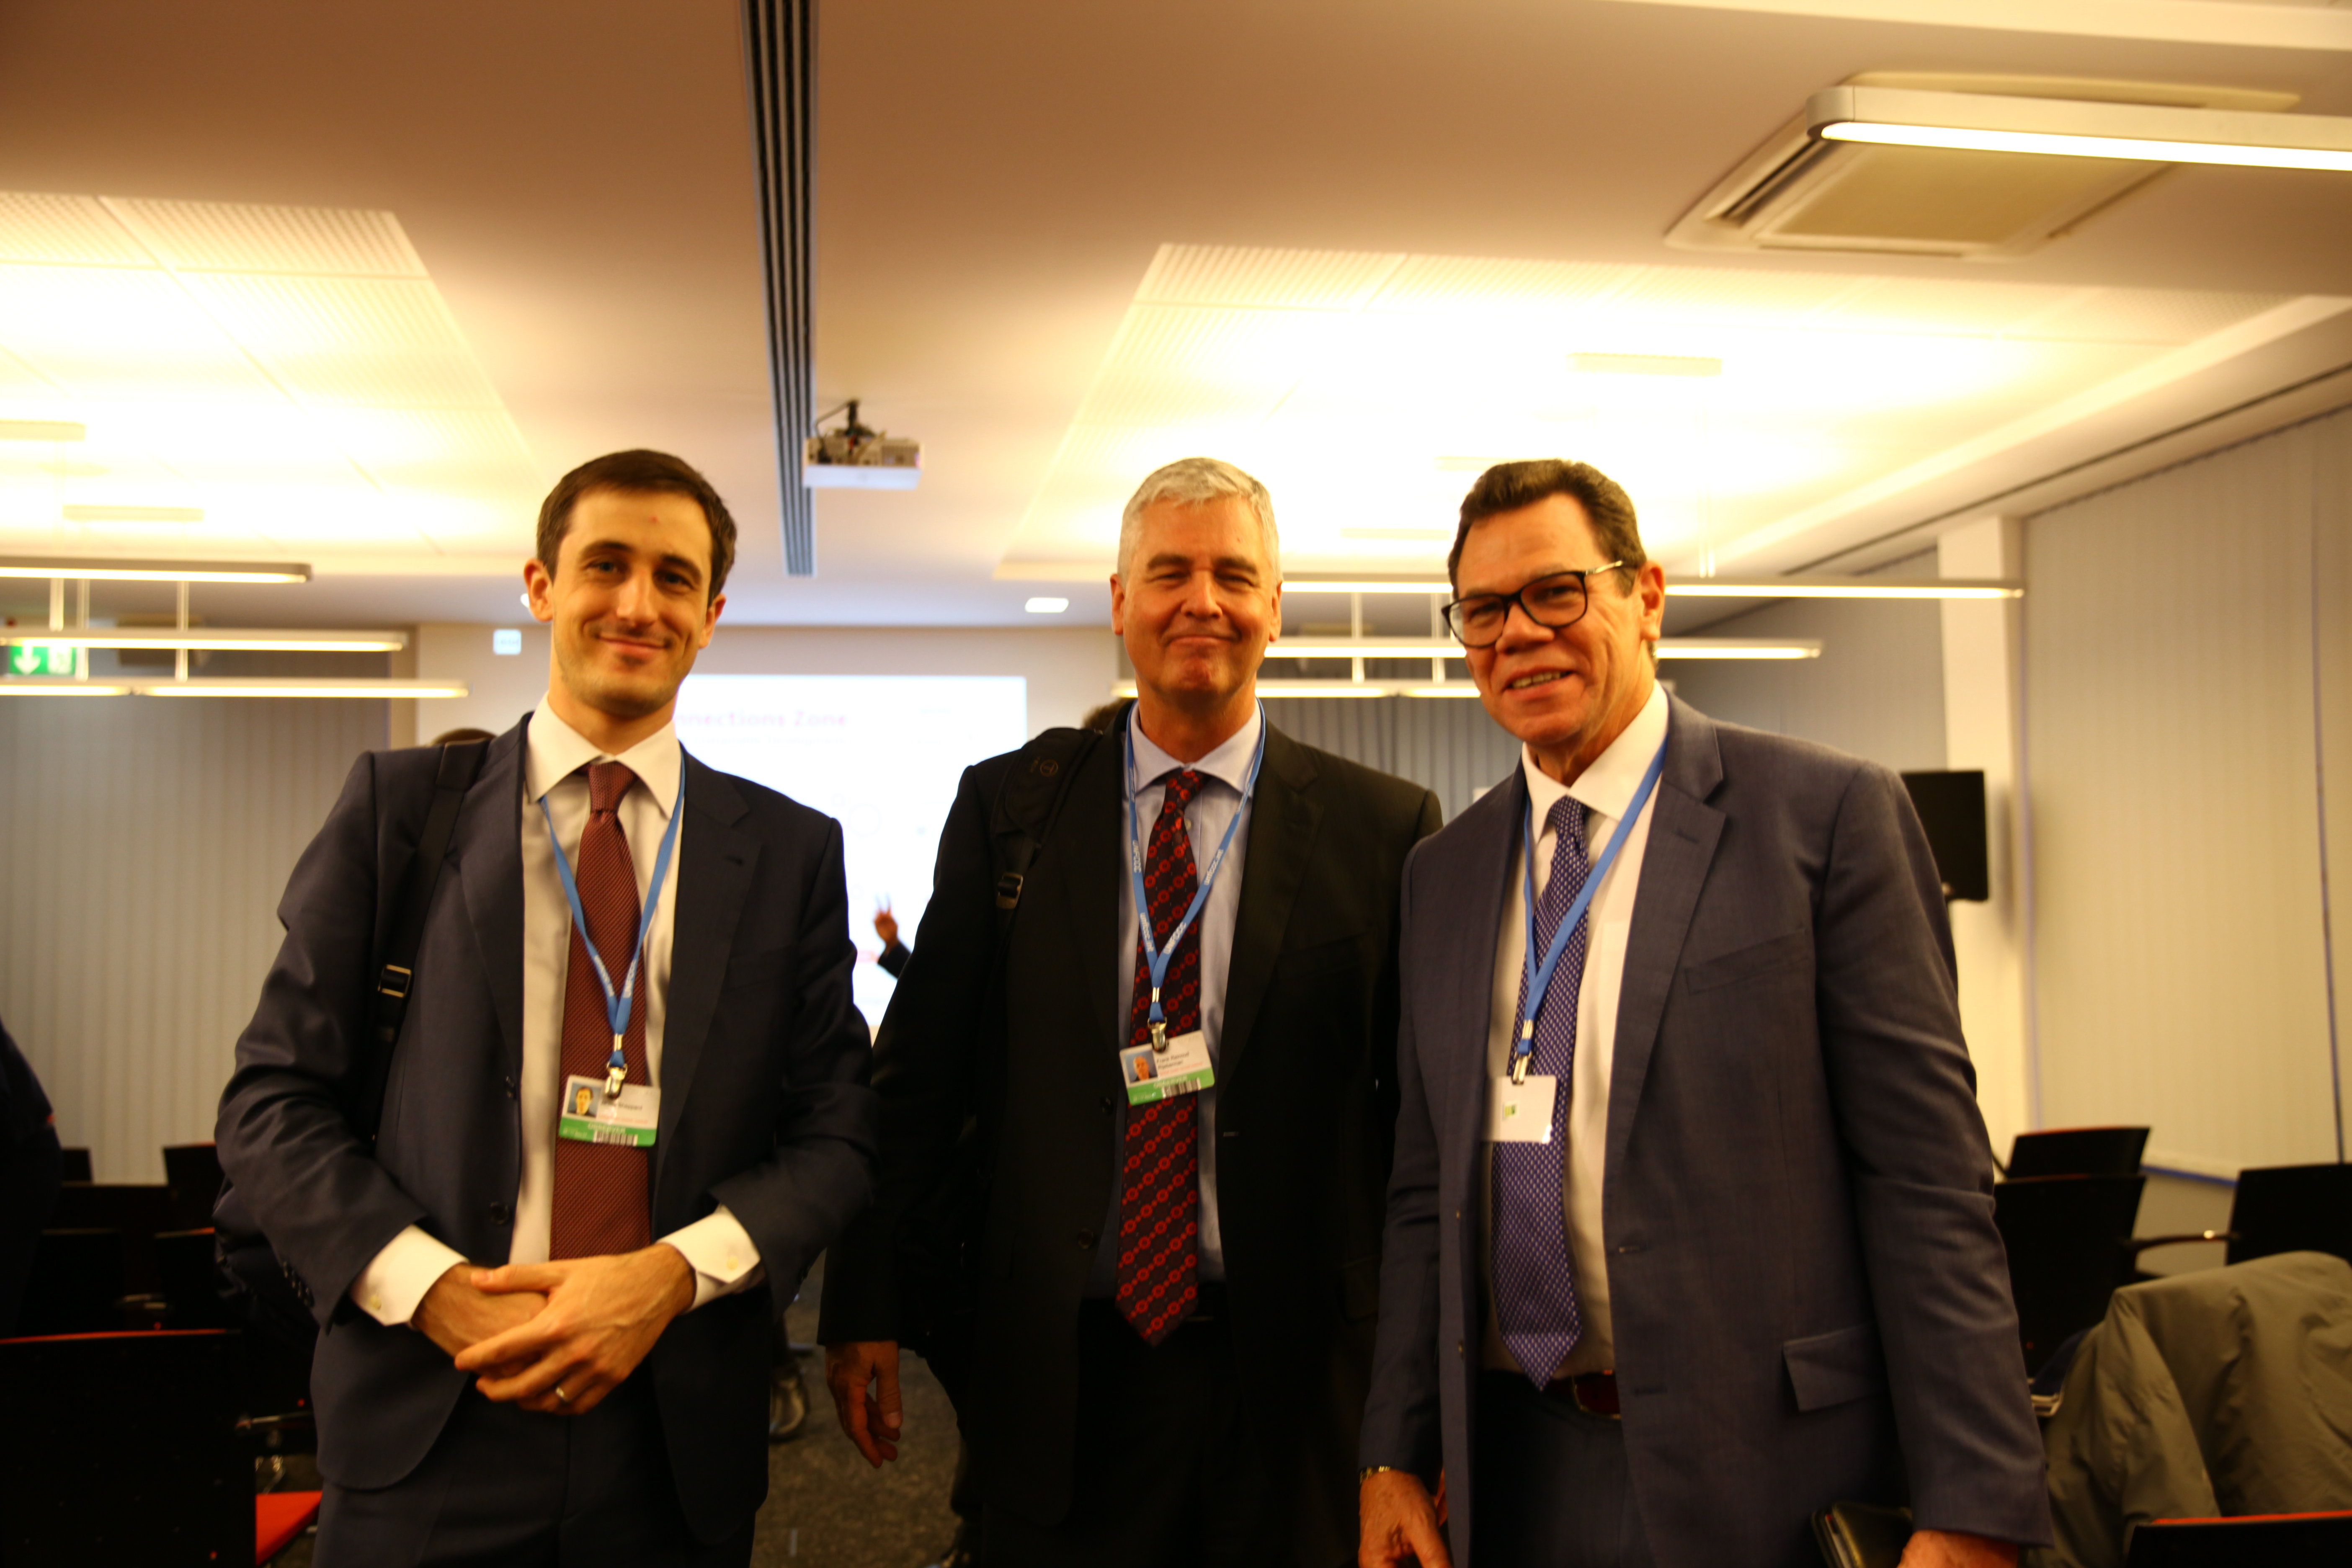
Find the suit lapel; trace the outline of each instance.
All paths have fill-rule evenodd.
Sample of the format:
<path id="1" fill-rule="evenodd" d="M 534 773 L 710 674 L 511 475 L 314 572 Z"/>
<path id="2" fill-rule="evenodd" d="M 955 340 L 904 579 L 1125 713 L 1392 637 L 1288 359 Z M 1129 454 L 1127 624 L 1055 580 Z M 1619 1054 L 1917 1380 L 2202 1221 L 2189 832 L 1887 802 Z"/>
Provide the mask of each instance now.
<path id="1" fill-rule="evenodd" d="M 1654 805 L 1622 977 L 1612 1067 L 1604 1184 L 1618 1176 L 1665 1006 L 1695 910 L 1723 829 L 1724 813 L 1706 803 L 1724 778 L 1714 723 L 1677 699 L 1671 699 L 1666 763 Z"/>
<path id="2" fill-rule="evenodd" d="M 1465 903 L 1440 914 L 1449 1017 L 1459 1033 L 1459 1048 L 1449 1066 L 1450 1124 L 1457 1146 L 1478 1141 L 1485 1105 L 1487 1048 L 1494 1021 L 1494 974 L 1513 862 L 1513 846 L 1526 814 L 1528 795 L 1524 773 L 1515 764 L 1507 780 L 1472 805 L 1455 826 L 1465 838 L 1459 864 L 1448 867 L 1448 881 Z"/>
<path id="3" fill-rule="evenodd" d="M 1265 755 L 1251 808 L 1247 845 L 1225 985 L 1217 1074 L 1220 1083 L 1231 1083 L 1270 982 L 1290 915 L 1306 874 L 1322 813 L 1322 804 L 1309 792 L 1317 772 L 1310 752 L 1267 724 L 1265 731 Z"/>
<path id="4" fill-rule="evenodd" d="M 677 1126 L 708 1037 L 739 921 L 752 879 L 760 846 L 735 826 L 749 810 L 729 777 L 682 753 L 686 819 L 680 826 L 670 974 L 664 1021 L 659 1126 L 656 1145 L 656 1184 L 664 1154 L 675 1145 Z"/>
<path id="5" fill-rule="evenodd" d="M 1117 1015 L 1118 879 L 1124 874 L 1123 746 L 1117 731 L 1091 748 L 1048 836 L 1051 868 L 1064 928 L 1082 986 L 1097 1018 L 1098 1040 L 1114 1049 L 1124 1042 L 1124 1032 Z"/>
<path id="6" fill-rule="evenodd" d="M 508 1076 L 518 1080 L 521 1066 L 524 911 L 520 833 L 522 799 L 522 754 L 530 715 L 490 744 L 480 775 L 467 798 L 454 833 L 451 858 L 460 867 L 459 881 L 501 1037 Z"/>

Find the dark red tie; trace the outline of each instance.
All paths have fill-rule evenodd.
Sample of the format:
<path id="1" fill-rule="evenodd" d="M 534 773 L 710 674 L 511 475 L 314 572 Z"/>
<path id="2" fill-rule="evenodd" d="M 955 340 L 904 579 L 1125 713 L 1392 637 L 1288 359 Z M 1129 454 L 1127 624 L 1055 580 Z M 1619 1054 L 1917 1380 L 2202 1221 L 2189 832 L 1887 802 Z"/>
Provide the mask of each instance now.
<path id="1" fill-rule="evenodd" d="M 1189 1094 L 1128 1109 L 1125 1130 L 1117 1301 L 1122 1315 L 1147 1342 L 1159 1345 L 1192 1313 L 1197 1298 L 1197 1096 Z M 1145 890 L 1155 945 L 1165 942 L 1190 906 L 1199 881 L 1182 808 L 1202 788 L 1202 775 L 1186 769 L 1167 775 L 1163 803 L 1149 839 L 1144 864 Z M 1171 1038 L 1202 1028 L 1198 920 L 1186 931 L 1169 964 L 1161 997 L 1166 1030 Z M 1129 1046 L 1150 1044 L 1150 981 L 1139 936 Z"/>
<path id="2" fill-rule="evenodd" d="M 615 1255 L 651 1245 L 648 1150 L 625 1145 L 596 1144 L 559 1138 L 555 1145 L 551 1258 Z M 592 811 L 583 831 L 574 868 L 578 895 L 593 939 L 615 989 L 621 986 L 634 953 L 640 913 L 635 871 L 616 807 L 636 777 L 620 763 L 592 763 L 586 767 Z M 602 991 L 581 931 L 576 926 L 572 932 L 565 993 L 561 1066 L 562 1077 L 605 1078 L 613 1037 Z M 650 1084 L 646 1058 L 646 976 L 640 973 L 625 1039 L 628 1085 Z"/>

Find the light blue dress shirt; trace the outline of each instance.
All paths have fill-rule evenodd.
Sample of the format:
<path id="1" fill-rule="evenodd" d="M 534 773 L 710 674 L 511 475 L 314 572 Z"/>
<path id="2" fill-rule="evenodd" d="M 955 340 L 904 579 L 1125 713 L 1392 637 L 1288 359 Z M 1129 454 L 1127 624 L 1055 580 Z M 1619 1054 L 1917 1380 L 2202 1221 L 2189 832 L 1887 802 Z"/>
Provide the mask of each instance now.
<path id="1" fill-rule="evenodd" d="M 1184 815 L 1198 875 L 1203 875 L 1235 813 L 1241 816 L 1232 847 L 1199 917 L 1202 1024 L 1213 1064 L 1219 1061 L 1224 999 L 1251 822 L 1242 792 L 1263 728 L 1262 712 L 1255 712 L 1241 731 L 1190 767 L 1209 780 L 1186 805 Z M 1217 1089 L 1197 1094 L 1198 1194 L 1197 1277 L 1208 1280 L 1224 1279 L 1215 1173 Z M 1127 799 L 1124 787 L 1119 805 L 1119 956 L 1117 980 L 1118 1047 L 1126 1047 L 1140 935 L 1128 861 Z M 1145 852 L 1166 793 L 1160 782 L 1168 773 L 1185 767 L 1150 739 L 1137 724 L 1133 731 L 1136 825 Z M 1105 1298 L 1116 1294 L 1120 1189 L 1115 1164 L 1109 1211 L 1097 1250 L 1086 1293 Z M 1122 1094 L 1114 1099 L 1113 1150 L 1123 1150 L 1127 1104 Z M 1124 738 L 1114 732 L 1111 741 L 1124 751 Z"/>

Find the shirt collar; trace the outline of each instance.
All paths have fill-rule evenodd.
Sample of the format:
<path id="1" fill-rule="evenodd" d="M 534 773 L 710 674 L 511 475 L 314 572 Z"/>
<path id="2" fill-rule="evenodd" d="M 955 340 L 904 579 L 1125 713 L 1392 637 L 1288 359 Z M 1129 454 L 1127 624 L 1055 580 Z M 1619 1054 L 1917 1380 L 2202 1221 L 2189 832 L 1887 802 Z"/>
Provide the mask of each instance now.
<path id="1" fill-rule="evenodd" d="M 1179 762 L 1151 741 L 1134 719 L 1135 710 L 1130 706 L 1129 726 L 1133 740 L 1135 762 L 1134 784 L 1138 791 L 1152 784 L 1171 770 L 1187 767 L 1219 780 L 1238 794 L 1243 793 L 1263 725 L 1262 709 L 1254 705 L 1250 718 L 1234 735 L 1196 762 L 1187 764 Z"/>
<path id="2" fill-rule="evenodd" d="M 1522 770 L 1528 784 L 1533 815 L 1538 825 L 1546 821 L 1554 804 L 1564 795 L 1575 798 L 1594 816 L 1615 820 L 1623 816 L 1668 729 L 1669 707 L 1664 687 L 1655 683 L 1645 705 L 1609 747 L 1570 785 L 1563 785 L 1541 770 L 1529 748 L 1522 746 Z"/>
<path id="3" fill-rule="evenodd" d="M 555 785 L 590 762 L 609 760 L 625 763 L 643 784 L 660 815 L 667 819 L 678 795 L 683 754 L 672 722 L 615 757 L 603 752 L 558 716 L 544 696 L 531 713 L 526 744 L 526 784 L 530 801 L 538 802 Z"/>

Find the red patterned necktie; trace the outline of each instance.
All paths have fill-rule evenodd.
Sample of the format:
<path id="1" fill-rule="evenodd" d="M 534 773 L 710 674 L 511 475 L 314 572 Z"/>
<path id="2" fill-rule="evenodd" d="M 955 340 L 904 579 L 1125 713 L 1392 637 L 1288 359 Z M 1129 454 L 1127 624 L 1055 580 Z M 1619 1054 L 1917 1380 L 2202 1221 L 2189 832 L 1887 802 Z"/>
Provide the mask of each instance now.
<path id="1" fill-rule="evenodd" d="M 1197 1298 L 1197 1095 L 1188 1094 L 1128 1109 L 1125 1129 L 1117 1302 L 1122 1315 L 1148 1343 L 1159 1345 L 1192 1313 Z M 1189 908 L 1199 882 L 1183 809 L 1202 785 L 1202 774 L 1183 769 L 1166 775 L 1164 799 L 1146 848 L 1143 879 L 1155 945 L 1165 941 Z M 1187 929 L 1168 966 L 1161 999 L 1167 1034 L 1171 1038 L 1201 1029 L 1199 922 Z M 1150 980 L 1139 936 L 1129 1034 L 1129 1047 L 1150 1044 Z"/>
<path id="2" fill-rule="evenodd" d="M 559 1137 L 555 1145 L 551 1258 L 618 1255 L 651 1245 L 648 1150 L 627 1145 L 590 1143 Z M 620 763 L 600 762 L 586 765 L 591 807 L 574 868 L 577 889 L 591 937 L 615 986 L 621 984 L 634 953 L 641 909 L 635 868 L 616 807 L 636 777 Z M 561 1061 L 563 1079 L 581 1075 L 601 1080 L 606 1076 L 612 1035 L 604 997 L 580 929 L 572 931 L 566 984 Z M 640 972 L 625 1040 L 628 1085 L 650 1084 L 646 1059 L 646 974 Z"/>

